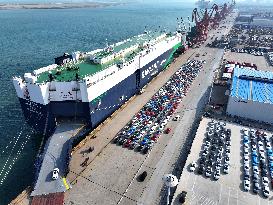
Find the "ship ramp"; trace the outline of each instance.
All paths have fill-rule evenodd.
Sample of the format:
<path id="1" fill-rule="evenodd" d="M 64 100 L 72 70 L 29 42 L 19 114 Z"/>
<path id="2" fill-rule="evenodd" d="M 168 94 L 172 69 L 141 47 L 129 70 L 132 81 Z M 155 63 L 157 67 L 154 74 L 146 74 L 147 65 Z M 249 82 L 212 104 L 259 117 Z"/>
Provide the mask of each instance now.
<path id="1" fill-rule="evenodd" d="M 64 192 L 71 187 L 71 186 L 64 176 L 67 172 L 68 165 L 69 161 L 69 150 L 72 142 L 72 138 L 82 131 L 85 126 L 79 122 L 62 122 L 64 121 L 58 123 L 55 131 L 53 135 L 46 141 L 44 149 L 42 158 L 43 158 L 40 168 L 38 176 L 34 188 L 30 196 L 48 195 L 48 194 Z M 54 168 L 59 168 L 59 175 L 58 179 L 54 180 L 52 178 L 52 172 Z"/>

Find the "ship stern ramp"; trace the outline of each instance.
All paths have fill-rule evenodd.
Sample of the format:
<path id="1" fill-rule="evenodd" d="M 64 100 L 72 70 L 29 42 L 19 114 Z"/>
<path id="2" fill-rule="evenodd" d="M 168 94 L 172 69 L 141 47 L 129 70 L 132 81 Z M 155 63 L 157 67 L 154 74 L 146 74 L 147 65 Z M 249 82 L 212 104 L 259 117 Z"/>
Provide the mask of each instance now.
<path id="1" fill-rule="evenodd" d="M 60 121 L 57 125 L 56 129 L 53 135 L 49 137 L 45 144 L 43 154 L 42 152 L 43 159 L 40 168 L 38 176 L 33 190 L 30 196 L 37 196 L 63 192 L 70 188 L 69 182 L 65 179 L 65 175 L 67 172 L 69 160 L 69 153 L 71 145 L 73 138 L 85 128 L 85 124 L 80 122 L 70 121 Z M 59 168 L 59 177 L 53 181 L 52 176 L 52 172 L 54 168 Z"/>

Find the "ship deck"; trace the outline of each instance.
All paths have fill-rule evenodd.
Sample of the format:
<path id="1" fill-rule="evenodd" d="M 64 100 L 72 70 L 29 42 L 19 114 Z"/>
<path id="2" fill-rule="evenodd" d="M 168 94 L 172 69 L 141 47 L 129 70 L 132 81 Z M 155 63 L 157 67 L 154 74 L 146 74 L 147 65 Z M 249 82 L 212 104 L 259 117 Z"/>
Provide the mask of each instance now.
<path id="1" fill-rule="evenodd" d="M 62 82 L 67 82 L 76 80 L 76 74 L 78 74 L 78 79 L 82 79 L 88 76 L 91 76 L 117 63 L 121 62 L 122 58 L 115 58 L 115 59 L 106 63 L 102 64 L 96 64 L 91 62 L 85 61 L 81 61 L 77 63 L 68 63 L 63 66 L 59 66 L 53 70 L 44 72 L 40 74 L 37 79 L 37 83 L 44 83 L 50 81 L 49 74 L 53 74 L 52 75 L 55 81 Z M 134 45 L 142 44 L 158 37 L 164 33 L 158 32 L 150 32 L 148 33 L 137 36 L 135 36 L 125 41 L 120 44 L 113 47 L 113 51 L 111 52 L 102 51 L 95 54 L 98 57 L 102 58 L 108 55 L 119 52 Z M 130 61 L 135 55 L 142 50 L 138 48 L 131 52 L 127 53 L 124 57 L 124 61 Z"/>

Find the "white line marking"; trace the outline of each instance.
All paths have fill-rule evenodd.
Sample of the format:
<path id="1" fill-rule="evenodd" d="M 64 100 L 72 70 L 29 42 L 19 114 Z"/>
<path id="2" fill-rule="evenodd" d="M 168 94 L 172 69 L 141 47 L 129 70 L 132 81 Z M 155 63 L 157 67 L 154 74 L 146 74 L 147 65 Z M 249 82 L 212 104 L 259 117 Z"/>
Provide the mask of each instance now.
<path id="1" fill-rule="evenodd" d="M 229 188 L 228 201 L 228 205 L 229 205 L 230 193 L 230 186 Z"/>
<path id="2" fill-rule="evenodd" d="M 197 178 L 195 174 L 193 185 L 192 188 L 192 192 L 194 189 L 194 187 L 196 182 L 196 178 Z"/>
<path id="3" fill-rule="evenodd" d="M 210 199 L 206 197 L 205 200 L 200 204 L 203 205 L 201 204 L 206 204 L 206 201 Z"/>
<path id="4" fill-rule="evenodd" d="M 239 193 L 237 189 L 237 205 L 240 203 L 238 201 L 239 197 Z"/>
<path id="5" fill-rule="evenodd" d="M 191 205 L 191 202 L 195 199 L 197 195 L 193 192 L 193 196 L 195 197 L 191 197 L 190 203 Z"/>
<path id="6" fill-rule="evenodd" d="M 219 202 L 220 204 L 222 193 L 222 184 L 220 184 L 220 191 L 219 198 Z"/>

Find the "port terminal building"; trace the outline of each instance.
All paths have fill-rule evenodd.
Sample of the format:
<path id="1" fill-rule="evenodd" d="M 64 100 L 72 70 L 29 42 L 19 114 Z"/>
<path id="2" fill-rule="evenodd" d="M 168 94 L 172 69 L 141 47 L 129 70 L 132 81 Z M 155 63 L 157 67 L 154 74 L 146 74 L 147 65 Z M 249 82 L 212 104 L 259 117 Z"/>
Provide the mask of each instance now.
<path id="1" fill-rule="evenodd" d="M 231 86 L 227 108 L 227 114 L 248 119 L 254 120 L 271 124 L 273 124 L 273 73 L 266 71 L 259 71 L 254 69 L 244 68 L 235 68 L 233 74 Z"/>

